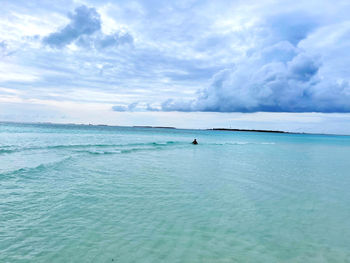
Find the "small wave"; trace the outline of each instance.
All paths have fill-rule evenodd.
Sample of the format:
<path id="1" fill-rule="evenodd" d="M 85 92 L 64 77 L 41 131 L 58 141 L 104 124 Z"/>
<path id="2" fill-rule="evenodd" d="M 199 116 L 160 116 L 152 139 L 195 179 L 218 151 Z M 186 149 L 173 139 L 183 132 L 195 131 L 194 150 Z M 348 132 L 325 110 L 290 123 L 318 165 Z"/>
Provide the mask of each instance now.
<path id="1" fill-rule="evenodd" d="M 249 142 L 235 142 L 233 143 L 224 143 L 227 145 L 242 145 L 253 144 L 255 143 Z"/>
<path id="2" fill-rule="evenodd" d="M 166 142 L 155 142 L 151 143 L 151 145 L 162 146 L 170 145 L 175 144 L 176 144 L 176 142 L 170 141 Z"/>
<path id="3" fill-rule="evenodd" d="M 10 149 L 1 149 L 0 147 L 0 154 L 9 153 L 19 152 L 23 151 L 40 150 L 62 149 L 67 149 L 94 148 L 92 147 L 99 148 L 120 147 L 141 146 L 163 146 L 176 144 L 180 144 L 183 142 L 166 141 L 168 142 L 155 142 L 137 143 L 115 144 L 82 144 L 60 145 L 51 145 L 47 146 L 31 147 L 22 147 Z"/>
<path id="4" fill-rule="evenodd" d="M 276 143 L 273 142 L 227 142 L 223 143 L 214 143 L 211 145 L 272 145 Z"/>
<path id="5" fill-rule="evenodd" d="M 253 144 L 250 142 L 228 142 L 224 143 L 214 143 L 211 145 L 242 145 Z"/>
<path id="6" fill-rule="evenodd" d="M 163 142 L 154 142 L 136 143 L 114 144 L 80 144 L 58 145 L 54 145 L 34 147 L 28 147 L 16 148 L 12 146 L 2 146 L 0 149 L 0 154 L 9 154 L 17 152 L 28 151 L 43 150 L 62 149 L 73 150 L 77 150 L 77 152 L 83 152 L 90 151 L 91 154 L 114 154 L 127 152 L 134 151 L 134 150 L 127 149 L 122 151 L 118 149 L 108 150 L 103 151 L 98 149 L 105 148 L 111 148 L 142 147 L 162 147 L 178 145 L 185 145 L 189 144 L 188 142 L 170 141 Z M 213 143 L 206 143 L 204 142 L 199 145 L 249 145 L 253 144 L 258 145 L 272 145 L 276 142 L 260 142 L 262 143 L 254 142 L 235 142 Z M 96 148 L 92 150 L 84 150 L 90 148 Z M 134 149 L 137 150 L 146 149 L 144 148 Z"/>
<path id="7" fill-rule="evenodd" d="M 94 155 L 101 155 L 118 154 L 124 154 L 141 151 L 145 151 L 160 150 L 160 148 L 156 147 L 150 147 L 148 148 L 134 148 L 118 150 L 108 151 L 97 151 L 99 150 L 93 151 L 89 150 L 85 151 L 78 151 L 81 153 L 86 153 Z"/>
<path id="8" fill-rule="evenodd" d="M 0 174 L 2 176 L 1 178 L 13 176 L 24 173 L 28 173 L 44 171 L 44 170 L 52 168 L 56 168 L 56 166 L 60 165 L 66 161 L 71 159 L 72 157 L 73 156 L 69 156 L 67 157 L 66 157 L 57 161 L 47 163 L 43 163 L 34 167 L 24 167 L 10 171 L 5 172 Z"/>
<path id="9" fill-rule="evenodd" d="M 7 149 L 9 150 L 5 149 L 0 149 L 0 154 L 7 153 L 12 153 L 16 150 Z"/>
<path id="10" fill-rule="evenodd" d="M 96 149 L 90 150 L 91 149 L 85 150 L 77 150 L 76 152 L 82 153 L 86 153 L 95 155 L 114 154 L 122 154 L 140 151 L 158 150 L 166 146 L 173 145 L 180 145 L 185 143 L 180 142 L 168 141 L 166 142 L 160 142 L 140 143 L 126 144 L 112 145 L 108 145 L 108 148 L 118 148 L 116 149 L 110 149 L 104 150 L 98 149 L 95 144 L 94 147 Z M 134 148 L 128 148 L 126 147 L 131 147 L 130 146 Z"/>
<path id="11" fill-rule="evenodd" d="M 87 153 L 91 154 L 96 155 L 113 154 L 119 154 L 123 152 L 119 150 L 109 151 L 101 151 L 95 150 L 97 151 L 78 151 L 81 152 Z"/>
<path id="12" fill-rule="evenodd" d="M 134 149 L 130 149 L 122 150 L 121 153 L 125 154 L 139 151 L 144 150 L 149 150 L 151 149 L 143 148 L 144 149 L 140 148 L 132 148 Z"/>

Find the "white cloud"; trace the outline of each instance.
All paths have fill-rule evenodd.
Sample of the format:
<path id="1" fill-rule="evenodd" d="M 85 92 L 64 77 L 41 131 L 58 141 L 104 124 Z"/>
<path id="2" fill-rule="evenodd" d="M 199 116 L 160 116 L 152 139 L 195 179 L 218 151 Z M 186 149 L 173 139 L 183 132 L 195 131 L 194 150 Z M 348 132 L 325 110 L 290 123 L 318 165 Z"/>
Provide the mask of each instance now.
<path id="1" fill-rule="evenodd" d="M 350 112 L 350 71 L 347 66 L 350 62 L 347 55 L 350 45 L 350 25 L 348 21 L 329 26 L 317 26 L 317 21 L 303 14 L 290 13 L 266 18 L 267 24 L 263 24 L 263 32 L 267 33 L 262 35 L 257 47 L 236 62 L 235 66 L 222 70 L 214 76 L 209 87 L 199 90 L 197 98 L 190 100 L 166 100 L 162 105 L 162 109 L 168 111 L 201 111 L 234 112 L 254 112 L 258 111 L 277 112 Z"/>

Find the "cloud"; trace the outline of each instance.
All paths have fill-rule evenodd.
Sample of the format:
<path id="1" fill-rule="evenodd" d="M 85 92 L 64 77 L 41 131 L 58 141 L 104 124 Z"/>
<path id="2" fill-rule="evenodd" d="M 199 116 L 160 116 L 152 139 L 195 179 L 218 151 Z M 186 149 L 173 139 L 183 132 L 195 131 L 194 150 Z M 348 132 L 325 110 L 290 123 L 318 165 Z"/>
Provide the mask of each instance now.
<path id="1" fill-rule="evenodd" d="M 163 102 L 161 106 L 163 111 L 178 111 L 243 112 L 320 112 L 328 113 L 339 112 L 350 112 L 350 76 L 348 70 L 340 68 L 336 74 L 331 68 L 335 66 L 334 61 L 346 61 L 350 64 L 350 59 L 346 55 L 350 45 L 350 23 L 333 24 L 331 29 L 317 28 L 312 20 L 304 17 L 299 20 L 293 15 L 291 20 L 288 16 L 283 16 L 283 20 L 279 18 L 268 19 L 269 23 L 262 31 L 271 33 L 264 36 L 255 48 L 251 50 L 233 66 L 223 69 L 214 75 L 210 85 L 206 88 L 198 90 L 196 98 L 189 100 L 169 99 Z M 329 50 L 333 51 L 332 56 L 329 55 Z M 334 36 L 333 40 L 328 40 Z"/>
<path id="2" fill-rule="evenodd" d="M 128 108 L 124 106 L 116 105 L 112 107 L 112 110 L 118 112 L 124 112 L 128 110 Z"/>
<path id="3" fill-rule="evenodd" d="M 266 18 L 266 31 L 271 34 L 269 39 L 273 41 L 287 41 L 294 45 L 296 45 L 302 40 L 306 38 L 311 32 L 317 28 L 318 23 L 316 19 L 312 16 L 308 15 L 303 12 L 292 12 L 288 13 L 282 12 L 277 15 L 275 15 Z"/>
<path id="4" fill-rule="evenodd" d="M 123 45 L 132 44 L 133 42 L 133 38 L 131 34 L 130 33 L 118 32 L 109 35 L 105 35 L 100 32 L 92 36 L 83 36 L 79 37 L 75 43 L 79 46 L 85 48 L 89 49 L 92 48 L 99 50 L 109 49 Z"/>
<path id="5" fill-rule="evenodd" d="M 118 112 L 122 112 L 138 110 L 137 107 L 139 103 L 137 102 L 133 102 L 135 103 L 132 103 L 126 106 L 122 106 L 118 105 L 112 107 L 112 110 Z"/>
<path id="6" fill-rule="evenodd" d="M 71 22 L 63 28 L 57 32 L 52 33 L 48 36 L 43 39 L 44 42 L 52 47 L 60 48 L 65 46 L 71 43 L 75 40 L 82 36 L 86 35 L 90 35 L 101 29 L 101 19 L 95 8 L 89 8 L 83 5 L 75 9 L 74 13 L 69 13 L 68 16 Z"/>
<path id="7" fill-rule="evenodd" d="M 118 46 L 124 44 L 130 44 L 133 42 L 133 38 L 131 34 L 127 32 L 117 32 L 113 34 L 106 35 L 101 32 L 101 17 L 95 8 L 90 8 L 84 5 L 74 9 L 74 13 L 69 13 L 68 16 L 70 23 L 60 30 L 49 35 L 43 39 L 43 43 L 55 48 L 62 48 L 74 42 L 80 47 L 102 49 Z"/>
<path id="8" fill-rule="evenodd" d="M 104 48 L 116 46 L 124 44 L 129 44 L 133 43 L 133 38 L 129 33 L 125 33 L 117 32 L 117 33 L 109 35 L 105 35 L 100 38 L 96 43 L 97 47 L 101 49 L 105 49 Z"/>

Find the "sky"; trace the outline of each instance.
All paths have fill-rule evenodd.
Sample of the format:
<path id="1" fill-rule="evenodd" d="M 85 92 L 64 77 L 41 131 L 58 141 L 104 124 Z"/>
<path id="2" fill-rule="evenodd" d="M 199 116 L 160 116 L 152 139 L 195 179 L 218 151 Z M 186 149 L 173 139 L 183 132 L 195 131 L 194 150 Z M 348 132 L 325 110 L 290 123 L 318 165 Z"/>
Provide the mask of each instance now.
<path id="1" fill-rule="evenodd" d="M 105 124 L 130 126 L 135 125 L 171 126 L 183 128 L 210 128 L 217 127 L 251 129 L 267 129 L 304 132 L 350 134 L 350 1 L 305 0 L 264 0 L 258 1 L 242 0 L 228 0 L 207 1 L 203 0 L 155 1 L 68 0 L 54 1 L 0 0 L 0 121 L 75 123 Z"/>

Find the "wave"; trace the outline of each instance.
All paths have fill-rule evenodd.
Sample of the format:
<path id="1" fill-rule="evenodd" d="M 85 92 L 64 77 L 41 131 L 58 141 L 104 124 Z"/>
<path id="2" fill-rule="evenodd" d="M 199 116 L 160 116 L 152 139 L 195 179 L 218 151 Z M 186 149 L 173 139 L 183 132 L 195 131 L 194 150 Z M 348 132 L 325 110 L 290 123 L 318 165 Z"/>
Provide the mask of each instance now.
<path id="1" fill-rule="evenodd" d="M 182 142 L 168 141 L 166 142 L 154 142 L 140 143 L 118 144 L 82 144 L 60 145 L 51 145 L 47 146 L 29 147 L 22 147 L 10 149 L 4 149 L 4 147 L 8 148 L 9 146 L 2 146 L 0 149 L 0 154 L 19 152 L 23 151 L 40 150 L 62 149 L 70 149 L 91 148 L 93 147 L 98 148 L 105 148 L 116 147 L 149 146 L 164 146 L 178 144 L 182 144 Z"/>
<path id="2" fill-rule="evenodd" d="M 92 151 L 86 150 L 88 151 L 79 151 L 77 152 L 84 153 L 88 153 L 93 155 L 97 155 L 112 154 L 119 154 L 123 152 L 119 150 L 111 151 L 101 151 L 95 150 L 97 151 Z"/>
<path id="3" fill-rule="evenodd" d="M 33 147 L 22 147 L 16 148 L 12 146 L 0 146 L 0 154 L 8 154 L 18 152 L 26 151 L 47 150 L 61 149 L 74 150 L 77 152 L 88 152 L 92 154 L 115 154 L 126 153 L 138 150 L 144 150 L 144 147 L 162 147 L 178 145 L 189 145 L 189 142 L 171 141 L 167 141 L 163 142 L 151 142 L 137 143 L 115 144 L 79 144 L 57 145 L 53 145 Z M 222 146 L 227 145 L 272 145 L 276 143 L 272 142 L 235 142 L 213 143 L 205 143 L 205 142 L 198 145 L 218 145 Z M 102 150 L 98 150 L 105 148 L 118 148 L 120 149 Z M 127 147 L 137 147 L 132 149 L 122 149 Z M 95 148 L 92 150 L 86 150 L 84 149 Z"/>
<path id="4" fill-rule="evenodd" d="M 274 142 L 226 142 L 224 143 L 214 143 L 210 145 L 273 145 L 276 143 Z"/>
<path id="5" fill-rule="evenodd" d="M 134 146 L 149 146 L 147 147 L 136 147 L 127 149 L 109 150 L 104 150 L 106 151 L 100 150 L 87 150 L 77 151 L 83 153 L 87 153 L 95 155 L 112 154 L 125 154 L 139 151 L 143 151 L 158 150 L 163 148 L 163 147 L 175 144 L 179 145 L 184 143 L 182 143 L 170 141 L 169 142 L 161 143 L 156 143 L 154 142 L 150 143 L 138 144 L 134 144 L 122 145 L 127 147 Z"/>
<path id="6" fill-rule="evenodd" d="M 49 169 L 55 168 L 59 165 L 60 165 L 66 161 L 72 159 L 72 156 L 68 156 L 56 161 L 45 163 L 32 167 L 24 167 L 10 171 L 0 173 L 0 179 L 8 177 L 13 176 L 20 174 L 26 173 L 39 172 Z"/>
<path id="7" fill-rule="evenodd" d="M 5 149 L 0 149 L 0 154 L 6 153 L 10 153 L 14 152 L 14 150 L 8 149 L 9 150 Z"/>

